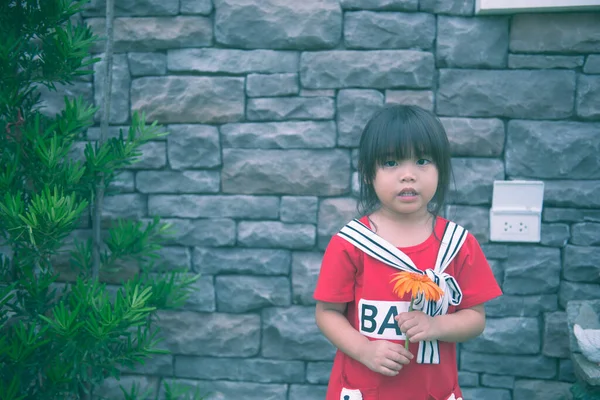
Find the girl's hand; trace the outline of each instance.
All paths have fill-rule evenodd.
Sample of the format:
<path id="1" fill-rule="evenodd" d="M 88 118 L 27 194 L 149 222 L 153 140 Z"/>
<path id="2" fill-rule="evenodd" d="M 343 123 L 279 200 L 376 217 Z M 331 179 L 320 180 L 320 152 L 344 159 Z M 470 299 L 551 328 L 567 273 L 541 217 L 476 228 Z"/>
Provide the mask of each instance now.
<path id="1" fill-rule="evenodd" d="M 388 376 L 395 376 L 403 367 L 403 365 L 409 364 L 411 360 L 414 356 L 400 344 L 395 343 L 384 340 L 378 340 L 372 341 L 368 340 L 362 347 L 360 353 L 359 361 L 373 371 Z"/>
<path id="2" fill-rule="evenodd" d="M 405 334 L 410 342 L 414 342 L 436 340 L 439 336 L 439 330 L 434 318 L 420 311 L 412 311 L 408 312 L 400 313 L 396 318 L 401 331 Z"/>

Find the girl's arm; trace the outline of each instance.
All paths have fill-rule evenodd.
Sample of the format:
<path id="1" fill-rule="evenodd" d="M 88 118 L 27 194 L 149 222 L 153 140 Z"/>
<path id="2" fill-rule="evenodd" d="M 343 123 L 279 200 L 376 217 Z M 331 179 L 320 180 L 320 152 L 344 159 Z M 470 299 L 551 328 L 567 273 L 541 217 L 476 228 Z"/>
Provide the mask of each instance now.
<path id="1" fill-rule="evenodd" d="M 425 340 L 439 340 L 449 342 L 463 342 L 474 338 L 480 335 L 483 331 L 485 327 L 485 309 L 483 304 L 460 310 L 454 313 L 432 317 L 420 311 L 413 311 L 399 314 L 396 318 L 401 329 L 409 338 L 410 342 L 417 342 Z"/>
<path id="2" fill-rule="evenodd" d="M 360 362 L 372 370 L 388 376 L 395 376 L 404 364 L 408 364 L 413 357 L 402 345 L 384 340 L 371 341 L 354 329 L 344 314 L 347 305 L 343 303 L 328 303 L 318 301 L 315 312 L 316 322 L 323 334 L 341 351 L 352 358 Z"/>

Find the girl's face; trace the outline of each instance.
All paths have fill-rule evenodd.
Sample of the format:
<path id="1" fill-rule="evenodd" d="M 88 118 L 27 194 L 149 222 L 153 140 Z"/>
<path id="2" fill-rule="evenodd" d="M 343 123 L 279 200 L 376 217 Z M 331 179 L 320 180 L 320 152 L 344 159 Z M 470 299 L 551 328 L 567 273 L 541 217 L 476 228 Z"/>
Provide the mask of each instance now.
<path id="1" fill-rule="evenodd" d="M 391 158 L 378 165 L 373 182 L 373 188 L 379 200 L 382 211 L 397 217 L 419 217 L 428 215 L 428 205 L 434 196 L 438 185 L 438 169 L 429 156 L 418 157 L 414 156 L 408 159 L 398 160 Z"/>

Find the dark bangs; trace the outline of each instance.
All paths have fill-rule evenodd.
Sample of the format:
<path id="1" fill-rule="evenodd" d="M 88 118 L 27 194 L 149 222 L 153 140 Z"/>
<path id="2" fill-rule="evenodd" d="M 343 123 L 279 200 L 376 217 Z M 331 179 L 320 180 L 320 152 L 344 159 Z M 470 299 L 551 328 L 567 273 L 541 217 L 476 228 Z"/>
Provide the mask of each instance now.
<path id="1" fill-rule="evenodd" d="M 438 170 L 439 178 L 438 187 L 432 205 L 436 215 L 438 215 L 448 189 L 451 171 L 449 144 L 444 128 L 438 118 L 432 113 L 416 106 L 407 106 L 396 105 L 385 107 L 373 115 L 365 127 L 362 134 L 359 147 L 358 169 L 360 178 L 361 191 L 360 208 L 361 213 L 370 213 L 378 202 L 372 184 L 378 166 L 391 159 L 396 160 L 401 160 L 413 157 L 420 158 L 429 157 L 435 164 Z"/>

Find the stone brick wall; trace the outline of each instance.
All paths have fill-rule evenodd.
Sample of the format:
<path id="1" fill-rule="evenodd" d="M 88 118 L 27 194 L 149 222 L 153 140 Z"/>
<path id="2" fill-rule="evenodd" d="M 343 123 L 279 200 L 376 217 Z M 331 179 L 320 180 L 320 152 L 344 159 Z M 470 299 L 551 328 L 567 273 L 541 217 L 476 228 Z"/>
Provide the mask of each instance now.
<path id="1" fill-rule="evenodd" d="M 574 378 L 569 357 L 565 306 L 570 299 L 600 299 L 600 13 L 474 16 L 474 0 L 117 0 L 111 126 L 127 126 L 132 110 L 142 110 L 165 126 L 171 135 L 147 145 L 141 162 L 124 172 L 116 186 L 122 193 L 107 199 L 107 215 L 146 218 L 157 214 L 179 229 L 162 253 L 169 266 L 183 265 L 203 276 L 184 311 L 162 313 L 166 348 L 172 351 L 122 378 L 126 386 L 135 380 L 155 392 L 162 381 L 176 381 L 214 394 L 210 399 L 279 400 L 323 399 L 334 349 L 316 330 L 312 294 L 322 253 L 330 237 L 354 214 L 357 185 L 355 151 L 363 124 L 374 110 L 386 103 L 417 104 L 438 113 L 451 137 L 456 182 L 446 214 L 472 231 L 480 241 L 506 295 L 487 306 L 488 322 L 483 336 L 461 346 L 459 366 L 466 399 L 519 400 L 568 398 L 568 389 Z M 535 245 L 490 243 L 488 212 L 495 179 L 532 179 L 545 181 L 542 241 Z M 101 98 L 102 64 L 98 64 L 94 81 L 82 81 L 65 90 L 97 101 Z M 102 33 L 104 3 L 96 0 L 82 17 Z M 117 385 L 110 384 L 103 393 L 117 396 Z M 99 128 L 88 131 L 88 140 L 98 139 Z M 45 94 L 51 113 L 55 94 Z"/>

